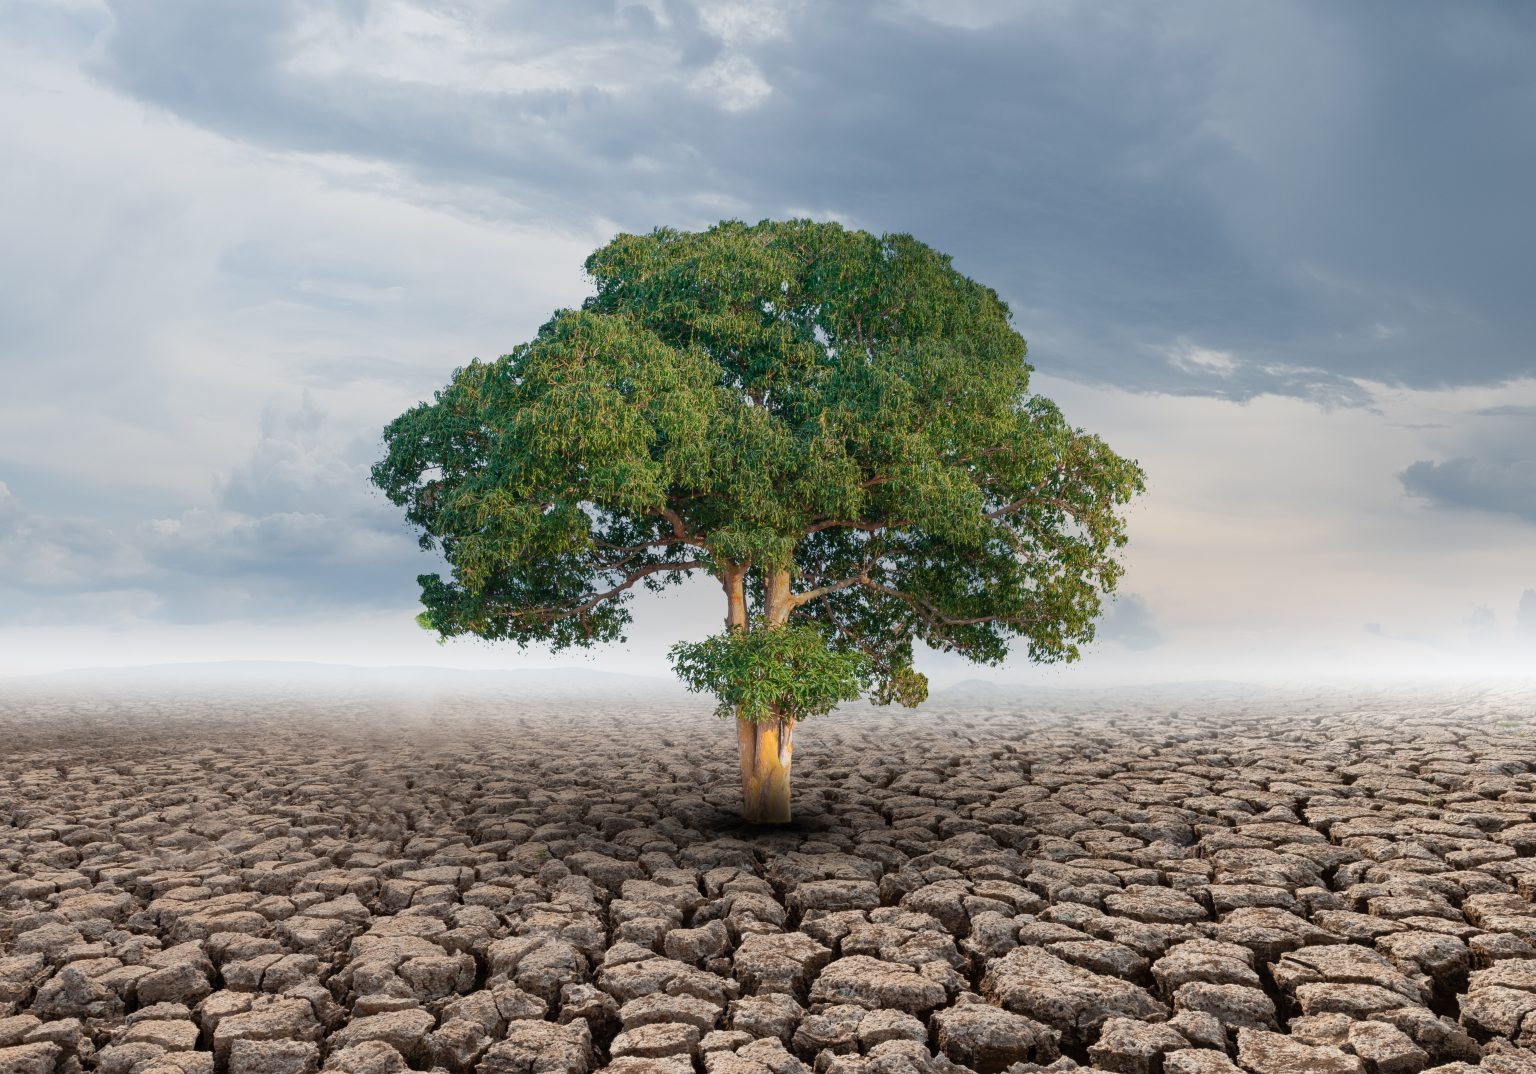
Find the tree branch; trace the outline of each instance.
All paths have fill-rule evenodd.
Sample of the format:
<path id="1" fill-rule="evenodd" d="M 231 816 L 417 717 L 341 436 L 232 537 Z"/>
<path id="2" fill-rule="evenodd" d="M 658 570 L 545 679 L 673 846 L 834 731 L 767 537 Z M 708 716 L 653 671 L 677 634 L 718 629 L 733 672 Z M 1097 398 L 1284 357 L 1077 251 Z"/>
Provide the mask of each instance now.
<path id="1" fill-rule="evenodd" d="M 585 616 L 598 605 L 631 588 L 646 576 L 663 571 L 689 570 L 706 566 L 702 561 L 688 561 L 650 564 L 633 572 L 619 585 L 590 599 L 582 605 L 566 608 L 538 608 L 514 610 L 496 613 L 500 618 L 534 618 L 549 620 L 575 616 L 585 624 Z"/>
<path id="2" fill-rule="evenodd" d="M 807 527 L 803 532 L 807 534 L 827 529 L 840 527 L 872 533 L 883 529 L 898 528 L 913 525 L 909 520 L 898 520 L 886 522 L 870 523 L 864 523 L 851 520 L 830 519 L 817 522 Z"/>
<path id="3" fill-rule="evenodd" d="M 898 528 L 911 525 L 908 520 L 880 523 L 861 523 L 852 521 L 825 519 L 812 524 L 805 531 L 806 533 L 817 532 L 825 529 L 841 527 L 871 532 L 886 528 Z M 944 465 L 959 466 L 1000 453 L 1007 446 L 994 446 L 965 457 L 946 461 Z M 892 475 L 878 475 L 861 483 L 858 488 L 866 489 L 896 480 Z"/>
<path id="4" fill-rule="evenodd" d="M 1051 475 L 1037 485 L 1022 497 L 985 514 L 986 519 L 994 520 L 1030 504 L 1040 502 L 1047 503 L 1058 507 L 1074 518 L 1078 517 L 1076 509 L 1067 502 L 1057 497 L 1043 496 L 1044 489 L 1055 479 L 1065 476 L 1065 466 L 1058 466 Z"/>
<path id="5" fill-rule="evenodd" d="M 650 548 L 673 546 L 684 542 L 676 537 L 660 537 L 652 540 L 633 545 L 623 546 L 597 538 L 593 538 L 594 545 L 605 550 L 618 554 L 620 558 L 615 562 L 622 562 L 633 555 L 641 553 Z"/>
<path id="6" fill-rule="evenodd" d="M 688 534 L 684 520 L 676 510 L 668 507 L 663 507 L 645 512 L 653 516 L 666 519 L 671 524 L 673 536 L 659 537 L 633 545 L 623 546 L 594 537 L 592 542 L 595 546 L 614 553 L 617 558 L 605 563 L 593 565 L 594 569 L 603 570 L 619 569 L 626 561 L 652 548 L 665 548 L 681 544 L 702 547 L 704 543 L 702 538 Z"/>
<path id="7" fill-rule="evenodd" d="M 828 595 L 863 583 L 868 581 L 868 571 L 873 564 L 869 562 L 864 565 L 856 575 L 794 595 L 789 602 L 791 609 L 803 606 Z"/>
<path id="8" fill-rule="evenodd" d="M 1022 617 L 998 615 L 967 618 L 958 618 L 947 616 L 931 603 L 904 591 L 865 579 L 861 584 L 866 588 L 901 600 L 908 604 L 925 622 L 934 627 L 958 627 L 998 621 L 1017 622 L 1029 621 Z"/>
<path id="9" fill-rule="evenodd" d="M 666 519 L 671 524 L 675 540 L 686 544 L 702 545 L 702 539 L 688 534 L 685 523 L 680 513 L 671 507 L 663 506 L 661 508 L 653 509 L 647 513 Z"/>
<path id="10" fill-rule="evenodd" d="M 878 666 L 883 663 L 881 654 L 866 642 L 864 636 L 859 634 L 848 628 L 845 622 L 833 613 L 829 608 L 826 612 L 827 619 L 831 622 L 836 631 L 845 636 L 853 642 L 854 646 L 867 656 Z"/>

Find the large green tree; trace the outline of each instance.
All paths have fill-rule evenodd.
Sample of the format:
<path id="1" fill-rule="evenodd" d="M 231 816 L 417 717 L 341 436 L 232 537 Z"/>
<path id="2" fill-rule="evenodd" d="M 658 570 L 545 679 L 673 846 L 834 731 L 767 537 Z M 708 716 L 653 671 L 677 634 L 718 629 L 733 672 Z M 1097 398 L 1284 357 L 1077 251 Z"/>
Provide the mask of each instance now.
<path id="1" fill-rule="evenodd" d="M 915 706 L 927 697 L 927 679 L 913 668 L 913 642 L 999 665 L 1019 638 L 1035 662 L 1075 660 L 1121 570 L 1115 555 L 1126 539 L 1120 508 L 1144 487 L 1140 467 L 1066 421 L 1054 403 L 1029 393 L 1025 345 L 997 293 L 955 271 L 949 258 L 905 234 L 879 235 L 799 219 L 615 237 L 584 264 L 596 292 L 577 309 L 558 310 L 531 340 L 491 363 L 475 360 L 455 371 L 449 385 L 389 424 L 373 480 L 446 559 L 452 576 L 422 575 L 423 625 L 441 634 L 542 643 L 554 650 L 623 640 L 634 587 L 658 591 L 700 571 L 724 590 L 725 631 L 672 649 L 677 674 L 692 688 L 711 692 L 737 724 L 746 820 L 787 822 L 793 725 L 867 693 L 875 703 Z"/>

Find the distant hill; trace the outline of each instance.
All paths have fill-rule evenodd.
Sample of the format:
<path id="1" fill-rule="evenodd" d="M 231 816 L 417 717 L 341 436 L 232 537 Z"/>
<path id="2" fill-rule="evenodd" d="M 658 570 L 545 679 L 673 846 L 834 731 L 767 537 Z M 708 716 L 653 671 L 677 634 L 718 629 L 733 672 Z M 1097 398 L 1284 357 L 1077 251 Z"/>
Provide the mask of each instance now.
<path id="1" fill-rule="evenodd" d="M 364 666 L 307 662 L 257 661 L 222 661 L 74 669 L 0 680 L 0 692 L 15 690 L 193 690 L 220 689 L 332 692 L 432 692 L 505 693 L 564 696 L 630 694 L 692 696 L 674 679 L 574 667 L 480 670 L 425 666 Z"/>
<path id="2" fill-rule="evenodd" d="M 931 700 L 944 704 L 992 704 L 1030 700 L 1065 700 L 1090 697 L 1182 697 L 1211 693 L 1230 693 L 1255 689 L 1254 684 L 1229 680 L 1204 680 L 1127 685 L 1057 687 L 1021 682 L 1004 682 L 980 679 L 967 679 L 931 692 Z"/>

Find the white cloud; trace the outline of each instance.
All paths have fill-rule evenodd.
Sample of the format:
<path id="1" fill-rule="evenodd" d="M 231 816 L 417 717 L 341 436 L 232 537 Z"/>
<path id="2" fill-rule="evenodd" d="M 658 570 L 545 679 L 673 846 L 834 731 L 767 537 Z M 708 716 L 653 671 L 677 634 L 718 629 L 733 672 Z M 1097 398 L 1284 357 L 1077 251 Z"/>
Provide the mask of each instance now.
<path id="1" fill-rule="evenodd" d="M 779 0 L 702 0 L 697 6 L 698 17 L 708 31 L 728 46 L 738 46 L 783 39 L 788 35 L 788 25 L 791 13 L 803 7 L 801 2 L 785 3 Z"/>
<path id="2" fill-rule="evenodd" d="M 21 503 L 4 482 L 0 482 L 0 591 L 10 589 L 17 592 L 12 601 L 40 602 L 53 599 L 56 593 L 130 586 L 146 573 L 148 565 L 137 550 L 104 525 L 91 518 L 40 515 Z"/>
<path id="3" fill-rule="evenodd" d="M 239 619 L 348 614 L 382 604 L 406 609 L 415 601 L 415 574 L 436 569 L 439 559 L 421 551 L 398 515 L 368 484 L 368 444 L 334 427 L 307 396 L 296 408 L 269 407 L 263 415 L 260 437 L 247 458 L 220 479 L 218 496 L 206 506 L 190 507 L 173 516 L 145 518 L 115 530 L 91 519 L 39 513 L 28 509 L 0 482 L 0 621 L 104 623 L 132 615 L 144 620 L 227 622 Z"/>
<path id="4" fill-rule="evenodd" d="M 772 93 L 772 87 L 751 60 L 739 54 L 731 54 L 721 58 L 703 70 L 690 81 L 692 89 L 708 96 L 727 112 L 741 112 L 759 105 Z"/>
<path id="5" fill-rule="evenodd" d="M 1182 338 L 1173 343 L 1156 348 L 1165 357 L 1170 365 L 1185 372 L 1230 377 L 1237 369 L 1239 364 L 1231 352 L 1202 346 Z"/>
<path id="6" fill-rule="evenodd" d="M 526 25 L 502 26 L 499 5 L 464 4 L 447 7 L 396 0 L 379 0 L 354 13 L 319 7 L 307 9 L 291 30 L 284 70 L 295 77 L 323 82 L 359 78 L 411 85 L 441 87 L 468 93 L 533 94 L 555 91 L 594 91 L 619 95 L 633 89 L 636 83 L 667 77 L 675 58 L 669 50 L 634 48 L 608 34 L 588 41 L 559 41 Z"/>

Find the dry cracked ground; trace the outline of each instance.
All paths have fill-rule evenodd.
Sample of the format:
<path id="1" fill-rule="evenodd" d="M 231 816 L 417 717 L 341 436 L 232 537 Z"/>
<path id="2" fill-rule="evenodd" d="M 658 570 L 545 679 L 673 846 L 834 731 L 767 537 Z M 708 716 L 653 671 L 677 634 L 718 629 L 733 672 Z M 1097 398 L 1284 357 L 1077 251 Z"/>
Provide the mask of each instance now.
<path id="1" fill-rule="evenodd" d="M 956 696 L 914 713 L 857 707 L 801 727 L 795 764 L 797 823 L 784 830 L 745 830 L 735 821 L 734 733 L 698 699 L 350 696 L 4 692 L 0 716 L 0 1071 L 15 1074 L 286 1074 L 417 1070 L 464 1074 L 950 1074 L 1089 1069 L 1157 1074 L 1536 1071 L 1536 712 L 1531 692 L 1485 686 L 1430 691 L 1060 695 L 1008 700 Z"/>

